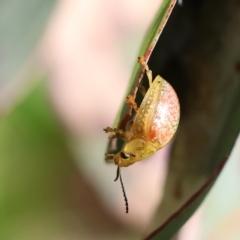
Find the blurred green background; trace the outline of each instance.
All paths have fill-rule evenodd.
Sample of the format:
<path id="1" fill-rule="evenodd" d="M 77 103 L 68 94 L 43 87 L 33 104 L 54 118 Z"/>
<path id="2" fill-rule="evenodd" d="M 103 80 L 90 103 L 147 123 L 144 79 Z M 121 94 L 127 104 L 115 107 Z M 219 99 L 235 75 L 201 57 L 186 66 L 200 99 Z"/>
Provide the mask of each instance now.
<path id="1" fill-rule="evenodd" d="M 150 3 L 144 1 L 115 3 L 104 0 L 100 1 L 54 1 L 26 0 L 22 1 L 2 0 L 0 4 L 0 181 L 0 240 L 87 239 L 141 239 L 149 225 L 163 194 L 167 171 L 170 146 L 162 150 L 157 156 L 128 169 L 124 169 L 123 176 L 131 211 L 127 216 L 124 211 L 124 204 L 120 184 L 113 182 L 117 168 L 104 163 L 104 154 L 107 143 L 107 137 L 101 129 L 112 124 L 121 105 L 141 42 L 160 5 L 160 1 L 154 0 Z M 175 237 L 180 240 L 223 239 L 233 240 L 240 238 L 240 230 L 237 224 L 240 218 L 239 169 L 240 143 L 238 141 L 228 162 L 216 184 L 200 208 Z M 166 51 L 162 55 L 167 62 L 171 52 L 181 53 L 181 46 L 186 42 L 191 23 L 182 18 L 183 34 L 179 33 L 177 41 L 163 40 Z M 180 11 L 190 11 L 200 6 L 188 4 L 175 7 Z"/>

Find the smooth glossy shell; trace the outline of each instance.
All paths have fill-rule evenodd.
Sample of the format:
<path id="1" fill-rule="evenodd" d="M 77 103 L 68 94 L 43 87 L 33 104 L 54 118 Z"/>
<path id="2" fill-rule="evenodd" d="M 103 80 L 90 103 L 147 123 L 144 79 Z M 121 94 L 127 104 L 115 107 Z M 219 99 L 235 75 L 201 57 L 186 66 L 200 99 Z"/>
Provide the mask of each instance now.
<path id="1" fill-rule="evenodd" d="M 148 90 L 135 117 L 133 125 L 131 130 L 133 134 L 133 138 L 140 138 L 152 143 L 157 149 L 159 149 L 166 145 L 171 139 L 176 131 L 178 126 L 180 114 L 180 108 L 178 98 L 173 88 L 169 83 L 159 76 L 157 76 Z"/>

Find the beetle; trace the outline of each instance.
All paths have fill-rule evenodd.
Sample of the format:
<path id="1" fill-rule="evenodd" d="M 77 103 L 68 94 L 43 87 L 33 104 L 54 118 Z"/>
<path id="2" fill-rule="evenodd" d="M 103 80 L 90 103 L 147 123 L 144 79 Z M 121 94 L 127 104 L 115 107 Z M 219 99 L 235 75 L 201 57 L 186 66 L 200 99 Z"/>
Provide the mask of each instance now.
<path id="1" fill-rule="evenodd" d="M 173 137 L 177 129 L 180 117 L 180 107 L 178 98 L 176 93 L 170 84 L 159 75 L 152 82 L 152 73 L 147 64 L 144 57 L 139 57 L 138 61 L 146 72 L 149 82 L 149 88 L 146 93 L 139 108 L 131 94 L 127 98 L 127 102 L 132 106 L 136 113 L 131 126 L 129 130 L 125 130 L 118 128 L 112 128 L 108 127 L 103 130 L 107 133 L 113 133 L 113 137 L 119 138 L 125 141 L 125 144 L 122 150 L 115 154 L 105 153 L 105 161 L 114 161 L 117 166 L 118 164 L 117 176 L 115 181 L 120 177 L 124 195 L 126 201 L 126 195 L 123 186 L 120 171 L 122 167 L 127 167 L 152 155 L 166 145 Z"/>

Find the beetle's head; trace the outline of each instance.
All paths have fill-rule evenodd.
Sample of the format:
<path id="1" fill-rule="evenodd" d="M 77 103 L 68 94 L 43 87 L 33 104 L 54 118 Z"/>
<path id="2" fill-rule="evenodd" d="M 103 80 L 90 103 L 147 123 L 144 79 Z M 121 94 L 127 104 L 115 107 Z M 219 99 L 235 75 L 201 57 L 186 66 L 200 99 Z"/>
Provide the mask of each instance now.
<path id="1" fill-rule="evenodd" d="M 136 162 L 135 158 L 136 160 L 136 155 L 133 153 L 127 153 L 122 150 L 122 151 L 119 152 L 114 156 L 114 160 L 115 164 L 121 167 L 127 167 L 135 163 Z"/>
<path id="2" fill-rule="evenodd" d="M 158 149 L 150 142 L 144 141 L 146 140 L 141 139 L 137 138 L 139 139 L 134 139 L 127 143 L 126 144 L 122 150 L 115 155 L 114 156 L 114 160 L 115 164 L 121 167 L 126 167 L 133 164 L 138 161 L 142 160 L 150 156 L 155 153 Z"/>

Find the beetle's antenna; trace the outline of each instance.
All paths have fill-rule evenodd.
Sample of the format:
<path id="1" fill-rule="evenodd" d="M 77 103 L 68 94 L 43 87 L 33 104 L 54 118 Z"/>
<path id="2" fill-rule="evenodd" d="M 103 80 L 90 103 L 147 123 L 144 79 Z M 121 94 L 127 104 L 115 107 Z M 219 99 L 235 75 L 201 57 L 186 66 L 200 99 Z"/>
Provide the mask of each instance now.
<path id="1" fill-rule="evenodd" d="M 121 174 L 120 170 L 121 171 L 119 166 L 118 165 L 117 171 L 117 175 L 114 181 L 117 181 L 118 178 L 120 178 L 120 181 L 121 185 L 124 198 L 125 202 L 126 209 L 126 213 L 128 213 L 129 209 L 128 204 L 128 202 L 125 190 L 122 179 Z"/>
<path id="2" fill-rule="evenodd" d="M 119 177 L 120 173 L 120 167 L 118 166 L 117 170 L 117 174 L 115 179 L 113 180 L 116 181 L 117 181 Z"/>
<path id="3" fill-rule="evenodd" d="M 128 213 L 129 209 L 128 205 L 128 201 L 124 187 L 123 182 L 121 177 L 121 173 L 119 176 L 120 176 L 120 181 L 122 188 L 124 198 L 125 202 L 126 209 L 126 213 Z"/>

